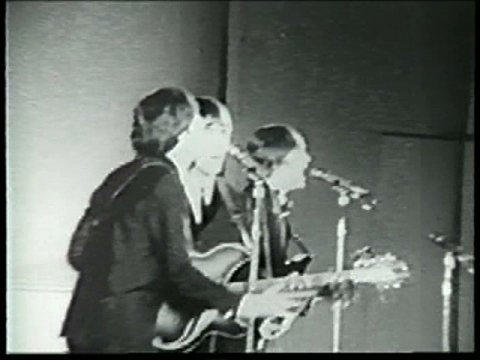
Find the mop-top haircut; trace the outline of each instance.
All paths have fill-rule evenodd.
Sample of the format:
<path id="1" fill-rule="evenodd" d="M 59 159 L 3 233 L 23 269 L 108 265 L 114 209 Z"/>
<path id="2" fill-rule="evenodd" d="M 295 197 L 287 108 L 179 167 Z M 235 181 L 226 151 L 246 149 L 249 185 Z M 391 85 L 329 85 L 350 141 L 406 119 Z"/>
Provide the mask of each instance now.
<path id="1" fill-rule="evenodd" d="M 276 165 L 279 165 L 291 151 L 297 148 L 305 149 L 306 145 L 304 137 L 299 131 L 290 126 L 284 125 L 278 125 L 267 125 L 260 128 L 255 131 L 252 137 L 247 144 L 247 150 L 252 158 L 267 168 L 271 168 Z"/>
<path id="2" fill-rule="evenodd" d="M 138 155 L 147 156 L 156 156 L 164 154 L 169 150 L 175 146 L 178 137 L 182 132 L 186 130 L 194 118 L 199 112 L 199 107 L 193 95 L 186 90 L 178 88 L 169 87 L 160 89 L 142 99 L 134 110 L 134 118 L 133 127 L 131 135 L 132 146 Z"/>
<path id="3" fill-rule="evenodd" d="M 232 119 L 230 112 L 226 105 L 225 105 L 218 100 L 212 97 L 197 97 L 196 99 L 199 106 L 199 110 L 200 116 L 208 122 L 204 126 L 213 126 L 211 125 L 220 126 L 226 132 L 230 134 L 233 130 Z"/>

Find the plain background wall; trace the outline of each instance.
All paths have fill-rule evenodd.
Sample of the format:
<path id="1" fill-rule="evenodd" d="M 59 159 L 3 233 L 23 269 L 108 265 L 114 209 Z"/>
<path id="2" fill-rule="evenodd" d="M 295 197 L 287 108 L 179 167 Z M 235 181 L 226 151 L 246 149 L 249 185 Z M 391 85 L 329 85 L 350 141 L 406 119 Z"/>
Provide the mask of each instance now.
<path id="1" fill-rule="evenodd" d="M 65 255 L 71 234 L 87 204 L 90 195 L 111 169 L 133 158 L 129 138 L 133 108 L 144 95 L 163 86 L 184 86 L 197 94 L 218 95 L 222 62 L 222 28 L 225 21 L 226 3 L 217 2 L 11 2 L 7 4 L 7 55 L 8 227 L 9 281 L 17 290 L 9 293 L 9 351 L 55 351 L 63 348 L 63 342 L 57 337 L 76 275 L 66 264 Z"/>
<path id="2" fill-rule="evenodd" d="M 474 41 L 474 2 L 298 2 L 235 2 L 230 5 L 228 99 L 236 120 L 236 141 L 240 142 L 258 126 L 269 123 L 289 123 L 303 131 L 308 137 L 315 164 L 354 181 L 372 190 L 381 202 L 376 212 L 364 213 L 354 207 L 349 210 L 349 236 L 346 249 L 350 252 L 370 244 L 380 252 L 390 251 L 406 261 L 412 268 L 412 278 L 403 288 L 385 293 L 386 303 L 382 302 L 376 288 L 359 289 L 357 303 L 344 313 L 342 351 L 441 351 L 441 313 L 442 251 L 429 242 L 427 235 L 434 231 L 458 236 L 459 202 L 462 198 L 460 174 L 465 171 L 463 194 L 463 242 L 467 249 L 473 249 L 473 192 L 472 143 L 468 144 L 465 170 L 461 159 L 462 141 L 441 140 L 441 135 L 460 136 L 466 132 L 468 117 L 473 117 L 472 92 Z M 323 271 L 335 265 L 336 222 L 343 213 L 336 205 L 336 195 L 323 185 L 310 184 L 307 189 L 294 195 L 295 205 L 293 220 L 298 232 L 317 255 L 310 271 Z M 332 318 L 328 306 L 318 305 L 307 318 L 298 320 L 288 336 L 272 343 L 267 351 L 331 351 Z M 462 272 L 460 300 L 460 351 L 473 350 L 473 277 Z"/>

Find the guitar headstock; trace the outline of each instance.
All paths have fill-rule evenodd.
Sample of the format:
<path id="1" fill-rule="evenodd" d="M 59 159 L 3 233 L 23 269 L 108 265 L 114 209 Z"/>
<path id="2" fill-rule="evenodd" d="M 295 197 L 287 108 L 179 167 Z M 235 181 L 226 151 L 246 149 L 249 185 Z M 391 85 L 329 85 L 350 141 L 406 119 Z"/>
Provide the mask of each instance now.
<path id="1" fill-rule="evenodd" d="M 405 262 L 399 259 L 394 255 L 390 253 L 379 255 L 375 254 L 370 248 L 364 248 L 356 258 L 353 263 L 353 280 L 357 282 L 375 284 L 380 289 L 399 288 L 405 280 L 410 277 L 409 267 Z"/>

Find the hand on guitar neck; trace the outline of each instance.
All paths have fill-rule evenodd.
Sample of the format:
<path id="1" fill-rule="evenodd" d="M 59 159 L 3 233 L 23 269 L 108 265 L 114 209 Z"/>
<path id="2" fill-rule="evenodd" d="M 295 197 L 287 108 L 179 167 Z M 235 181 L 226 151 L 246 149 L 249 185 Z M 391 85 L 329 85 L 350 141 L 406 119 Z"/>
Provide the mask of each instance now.
<path id="1" fill-rule="evenodd" d="M 237 317 L 240 321 L 255 318 L 263 318 L 277 316 L 282 317 L 286 317 L 294 313 L 296 314 L 304 308 L 306 302 L 313 298 L 317 295 L 318 290 L 307 288 L 307 284 L 301 278 L 297 272 L 287 277 L 283 283 L 278 283 L 273 285 L 269 288 L 261 293 L 252 293 L 246 294 L 242 300 L 237 313 Z"/>
<path id="2" fill-rule="evenodd" d="M 306 315 L 309 310 L 316 300 L 323 299 L 329 300 L 333 302 L 341 301 L 344 307 L 348 306 L 351 302 L 354 296 L 354 284 L 352 280 L 346 279 L 336 282 L 329 283 L 320 289 L 312 289 L 304 278 L 297 272 L 293 272 L 284 278 L 284 282 L 273 285 L 262 293 L 258 294 L 252 293 L 245 295 L 237 312 L 237 317 L 241 318 L 262 318 L 271 317 L 286 318 Z"/>
<path id="3" fill-rule="evenodd" d="M 294 274 L 287 277 L 260 279 L 251 287 L 248 283 L 232 281 L 235 272 L 242 269 L 241 265 L 247 264 L 248 254 L 241 246 L 223 244 L 206 254 L 192 254 L 192 260 L 195 266 L 212 280 L 223 284 L 231 291 L 238 294 L 245 294 L 243 301 L 237 311 L 237 318 L 264 318 L 265 339 L 274 339 L 287 331 L 298 316 L 307 311 L 312 300 L 318 298 L 333 302 L 339 299 L 349 300 L 353 294 L 352 282 L 356 285 L 374 285 L 380 290 L 399 287 L 411 276 L 407 264 L 391 254 L 378 255 L 362 250 L 352 263 L 352 268 L 340 272 L 330 271 L 300 275 Z M 229 316 L 223 317 L 216 309 L 208 309 L 200 314 L 192 316 L 189 312 L 173 307 L 168 302 L 163 304 L 158 311 L 153 345 L 159 349 L 173 351 L 192 349 L 207 335 L 212 334 L 227 337 L 244 337 L 243 328 Z"/>
<path id="4" fill-rule="evenodd" d="M 316 291 L 310 297 L 303 300 L 297 310 L 293 310 L 284 315 L 279 315 L 266 318 L 262 323 L 259 330 L 265 340 L 272 340 L 278 338 L 289 330 L 298 316 L 306 316 L 314 304 L 320 300 L 326 300 L 335 303 L 340 301 L 344 308 L 350 305 L 354 295 L 354 283 L 349 279 L 345 279 L 338 282 L 333 282 Z M 287 287 L 290 291 L 299 291 L 296 289 L 304 289 L 309 288 L 299 273 L 294 272 L 288 276 Z"/>

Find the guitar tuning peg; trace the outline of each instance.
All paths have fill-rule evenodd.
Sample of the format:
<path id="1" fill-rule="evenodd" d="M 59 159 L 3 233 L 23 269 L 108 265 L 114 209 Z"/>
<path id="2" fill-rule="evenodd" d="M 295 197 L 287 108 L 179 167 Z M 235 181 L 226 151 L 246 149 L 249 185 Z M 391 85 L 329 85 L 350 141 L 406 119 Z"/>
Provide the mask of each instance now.
<path id="1" fill-rule="evenodd" d="M 369 258 L 374 257 L 375 254 L 370 246 L 366 246 L 356 251 L 351 255 L 352 260 L 356 260 L 364 258 Z"/>

